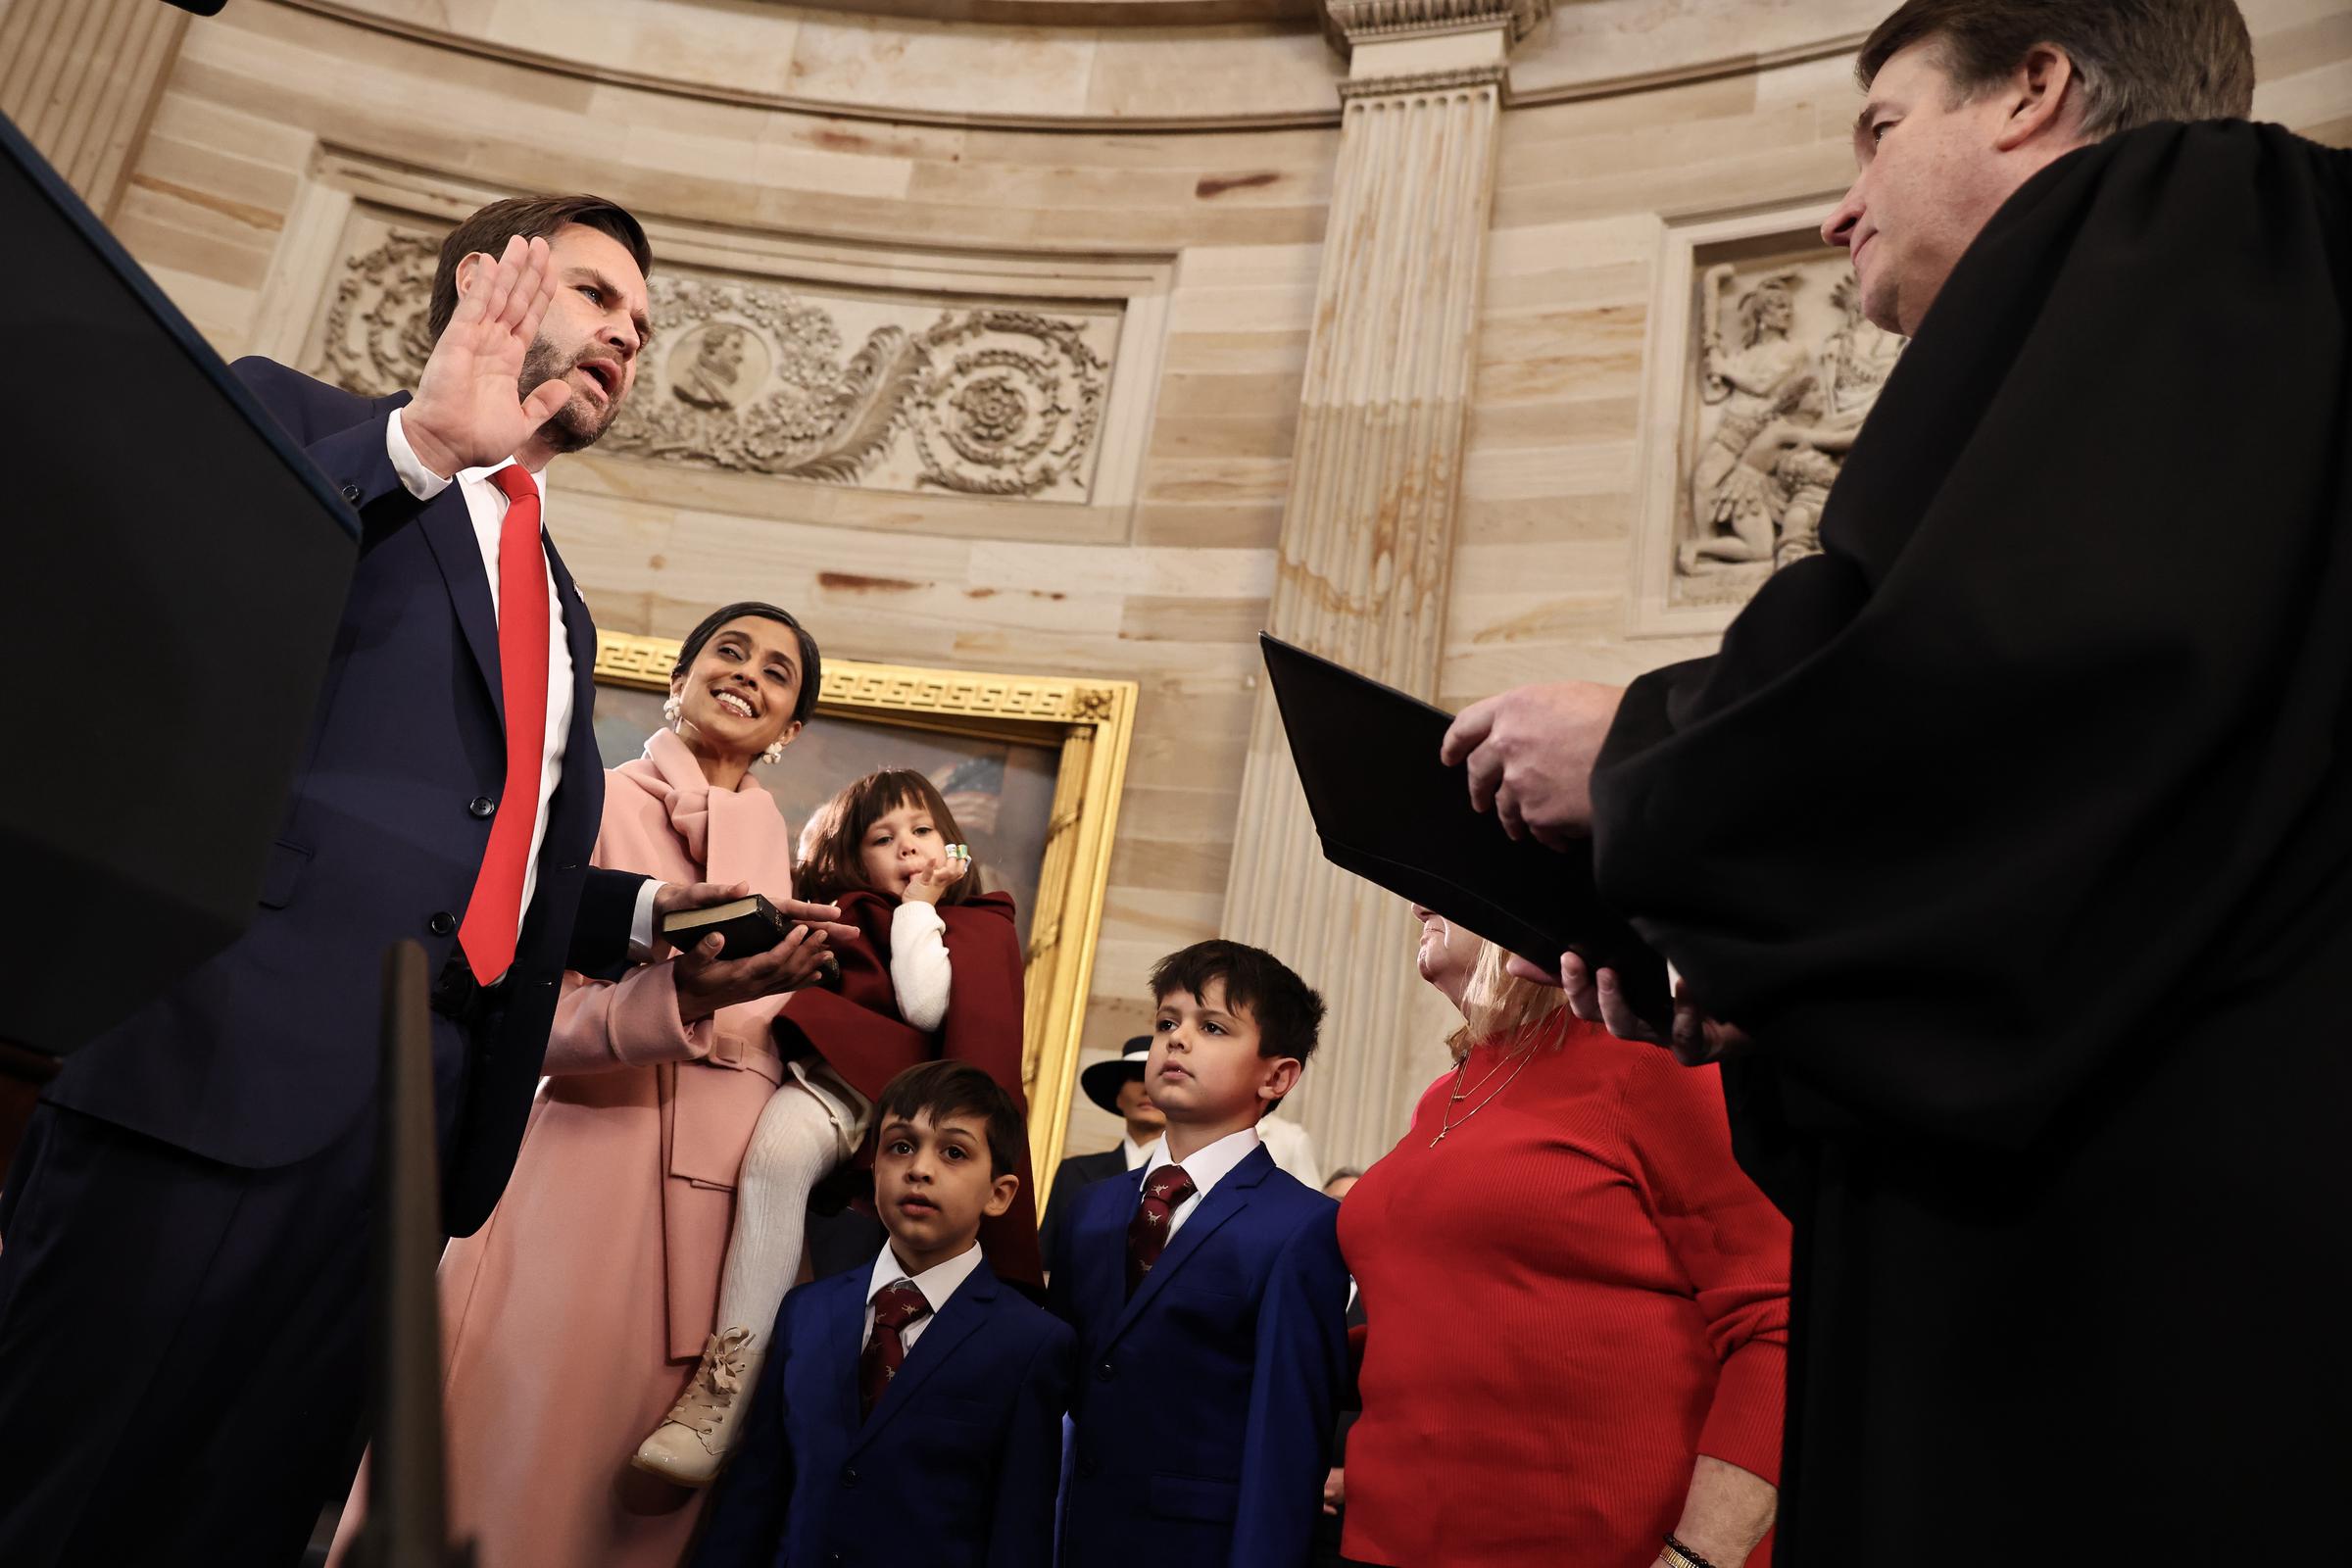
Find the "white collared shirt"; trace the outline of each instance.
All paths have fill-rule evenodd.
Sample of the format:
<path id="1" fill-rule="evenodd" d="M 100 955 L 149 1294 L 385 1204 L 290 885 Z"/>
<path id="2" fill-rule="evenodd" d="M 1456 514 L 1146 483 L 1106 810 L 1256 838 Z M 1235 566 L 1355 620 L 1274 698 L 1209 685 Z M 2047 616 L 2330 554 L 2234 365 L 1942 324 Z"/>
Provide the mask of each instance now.
<path id="1" fill-rule="evenodd" d="M 910 1279 L 923 1296 L 930 1312 L 906 1325 L 900 1332 L 903 1348 L 910 1350 L 923 1332 L 965 1280 L 977 1269 L 983 1257 L 977 1241 L 963 1252 L 915 1275 L 908 1275 L 888 1244 L 881 1250 L 870 1273 L 859 1347 L 871 1340 L 874 1324 L 874 1298 L 882 1290 L 901 1279 Z"/>
<path id="2" fill-rule="evenodd" d="M 1125 1170 L 1133 1171 L 1145 1163 L 1153 1148 L 1158 1147 L 1157 1141 L 1150 1145 L 1139 1145 L 1129 1137 L 1122 1135 L 1121 1150 Z"/>
<path id="3" fill-rule="evenodd" d="M 564 610 L 550 564 L 543 567 L 550 608 L 547 703 L 539 795 L 519 908 L 526 914 L 535 891 L 538 858 L 548 826 L 549 804 L 561 780 L 573 706 L 573 668 L 565 632 Z M 489 476 L 514 463 L 510 458 L 505 464 L 462 469 L 455 477 L 466 506 L 484 564 L 494 619 L 500 611 L 500 536 L 509 502 Z M 389 458 L 408 491 L 420 501 L 431 501 L 453 481 L 429 470 L 416 455 L 404 432 L 401 410 L 394 410 L 388 421 L 387 446 Z M 541 474 L 530 475 L 542 499 L 542 528 L 545 520 L 545 481 Z"/>
<path id="4" fill-rule="evenodd" d="M 1232 1133 L 1200 1150 L 1180 1163 L 1169 1159 L 1165 1136 L 1152 1147 L 1145 1167 L 1145 1183 L 1162 1164 L 1181 1163 L 1196 1191 L 1172 1211 L 1168 1233 L 1170 1242 L 1210 1191 L 1260 1144 L 1258 1130 L 1253 1126 Z"/>

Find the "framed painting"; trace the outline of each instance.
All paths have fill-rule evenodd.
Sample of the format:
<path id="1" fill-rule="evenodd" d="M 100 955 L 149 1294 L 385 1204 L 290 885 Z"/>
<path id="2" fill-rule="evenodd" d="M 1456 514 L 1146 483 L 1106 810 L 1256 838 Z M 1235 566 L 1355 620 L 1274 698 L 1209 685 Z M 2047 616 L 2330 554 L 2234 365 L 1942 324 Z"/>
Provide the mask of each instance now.
<path id="1" fill-rule="evenodd" d="M 826 659 L 815 713 L 779 765 L 760 772 L 795 831 L 841 787 L 882 767 L 921 770 L 938 787 L 974 851 L 987 888 L 1012 894 L 1025 955 L 1024 1086 L 1029 1103 L 1033 1169 L 1051 1173 L 1062 1150 L 1138 691 L 1135 682 L 983 673 Z M 610 764 L 635 757 L 662 721 L 661 709 L 680 645 L 676 639 L 599 632 L 595 726 L 600 751 Z"/>

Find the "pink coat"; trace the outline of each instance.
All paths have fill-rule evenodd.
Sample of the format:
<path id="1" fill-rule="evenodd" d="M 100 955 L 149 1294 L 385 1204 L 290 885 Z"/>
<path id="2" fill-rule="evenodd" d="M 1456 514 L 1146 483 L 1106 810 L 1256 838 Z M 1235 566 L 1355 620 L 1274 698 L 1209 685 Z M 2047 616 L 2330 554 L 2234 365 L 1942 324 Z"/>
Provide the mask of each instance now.
<path id="1" fill-rule="evenodd" d="M 785 1072 L 772 1041 L 771 1022 L 787 998 L 738 1005 L 688 1028 L 680 1024 L 670 962 L 639 966 L 615 984 L 568 975 L 544 1063 L 547 1076 L 509 1189 L 487 1226 L 449 1247 L 441 1270 L 452 1529 L 475 1539 L 481 1568 L 668 1568 L 681 1561 L 707 1493 L 691 1493 L 628 1468 L 627 1460 L 684 1387 L 710 1332 L 733 1215 L 735 1178 L 759 1115 Z M 645 757 L 611 771 L 596 863 L 673 881 L 748 882 L 774 901 L 791 895 L 791 835 L 772 798 L 749 776 L 735 793 L 712 793 L 684 744 L 666 730 L 650 740 Z"/>

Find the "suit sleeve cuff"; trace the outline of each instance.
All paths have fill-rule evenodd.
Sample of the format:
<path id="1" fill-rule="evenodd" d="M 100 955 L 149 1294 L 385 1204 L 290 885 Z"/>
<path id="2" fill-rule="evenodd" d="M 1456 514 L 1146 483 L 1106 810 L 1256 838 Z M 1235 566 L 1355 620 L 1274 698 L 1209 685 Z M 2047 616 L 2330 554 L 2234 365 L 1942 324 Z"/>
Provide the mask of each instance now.
<path id="1" fill-rule="evenodd" d="M 388 417 L 386 442 L 387 455 L 404 485 L 417 501 L 430 501 L 453 482 L 451 477 L 435 474 L 418 459 L 405 434 L 401 410 L 395 409 Z"/>

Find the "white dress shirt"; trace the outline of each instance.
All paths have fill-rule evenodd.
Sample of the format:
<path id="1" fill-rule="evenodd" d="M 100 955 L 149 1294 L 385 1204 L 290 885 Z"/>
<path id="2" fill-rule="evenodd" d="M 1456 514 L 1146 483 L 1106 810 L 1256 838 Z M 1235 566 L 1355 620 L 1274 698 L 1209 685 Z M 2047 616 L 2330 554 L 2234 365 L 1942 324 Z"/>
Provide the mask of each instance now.
<path id="1" fill-rule="evenodd" d="M 1158 1147 L 1157 1141 L 1150 1145 L 1140 1145 L 1123 1134 L 1120 1147 L 1124 1162 L 1124 1170 L 1133 1171 L 1146 1162 L 1152 1149 Z"/>
<path id="2" fill-rule="evenodd" d="M 1165 1164 L 1180 1163 L 1196 1190 L 1172 1210 L 1168 1235 L 1170 1242 L 1211 1190 L 1260 1144 L 1260 1136 L 1254 1126 L 1230 1134 L 1198 1151 L 1181 1162 L 1169 1159 L 1165 1136 L 1152 1147 L 1145 1168 L 1144 1182 L 1148 1184 L 1153 1172 Z"/>
<path id="3" fill-rule="evenodd" d="M 871 1339 L 874 1325 L 874 1298 L 882 1290 L 899 1280 L 910 1278 L 925 1299 L 930 1312 L 909 1322 L 900 1332 L 902 1347 L 908 1351 L 957 1289 L 975 1271 L 982 1259 L 982 1251 L 976 1240 L 964 1252 L 910 1277 L 897 1259 L 894 1249 L 887 1245 L 880 1250 L 870 1275 L 859 1344 L 861 1348 Z"/>
<path id="4" fill-rule="evenodd" d="M 550 802 L 561 781 L 574 701 L 574 672 L 566 634 L 564 606 L 543 549 L 543 571 L 550 604 L 547 707 L 536 814 L 526 862 L 519 913 L 525 917 L 535 891 L 540 852 L 548 826 Z M 466 506 L 483 562 L 494 619 L 500 612 L 500 537 L 509 501 L 489 477 L 514 460 L 497 465 L 464 469 L 454 477 Z M 387 453 L 405 487 L 419 501 L 431 501 L 454 480 L 431 472 L 416 455 L 403 430 L 402 411 L 395 409 L 388 420 Z M 659 884 L 649 879 L 640 892 L 631 936 L 635 948 L 651 950 L 653 896 Z M 542 474 L 530 475 L 542 498 L 542 531 L 545 527 L 545 482 Z"/>

